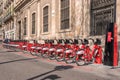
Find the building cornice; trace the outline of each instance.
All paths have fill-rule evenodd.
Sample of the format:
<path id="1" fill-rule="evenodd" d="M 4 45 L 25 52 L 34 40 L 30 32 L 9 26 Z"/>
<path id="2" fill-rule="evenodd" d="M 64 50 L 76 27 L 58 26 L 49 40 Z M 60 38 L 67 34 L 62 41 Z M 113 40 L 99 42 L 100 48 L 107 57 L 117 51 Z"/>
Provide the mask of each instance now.
<path id="1" fill-rule="evenodd" d="M 22 8 L 28 3 L 32 0 L 20 0 L 16 5 L 14 8 L 14 11 L 17 12 L 18 11 Z"/>

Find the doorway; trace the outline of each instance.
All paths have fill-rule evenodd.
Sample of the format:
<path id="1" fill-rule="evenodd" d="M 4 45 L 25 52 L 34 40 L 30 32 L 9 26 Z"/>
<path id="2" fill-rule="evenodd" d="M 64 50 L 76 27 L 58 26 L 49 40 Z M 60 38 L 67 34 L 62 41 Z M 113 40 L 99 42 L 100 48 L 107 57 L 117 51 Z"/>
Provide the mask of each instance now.
<path id="1" fill-rule="evenodd" d="M 90 34 L 93 35 L 104 35 L 106 32 L 107 25 L 110 23 L 115 22 L 116 18 L 116 0 L 91 0 L 91 23 L 90 32 L 91 30 Z"/>

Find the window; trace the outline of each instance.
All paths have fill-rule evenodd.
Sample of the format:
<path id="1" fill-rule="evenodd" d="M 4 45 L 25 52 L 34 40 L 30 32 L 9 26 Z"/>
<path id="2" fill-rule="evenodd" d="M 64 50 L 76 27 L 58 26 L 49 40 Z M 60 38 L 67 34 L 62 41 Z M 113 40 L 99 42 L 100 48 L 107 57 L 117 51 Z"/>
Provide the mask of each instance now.
<path id="1" fill-rule="evenodd" d="M 43 8 L 43 32 L 48 32 L 48 10 L 49 12 L 48 8 L 50 7 L 47 6 Z"/>
<path id="2" fill-rule="evenodd" d="M 35 13 L 33 13 L 32 16 L 32 34 L 35 34 Z"/>
<path id="3" fill-rule="evenodd" d="M 26 35 L 26 31 L 27 25 L 26 20 L 28 19 L 24 18 L 24 25 L 23 23 L 24 27 L 24 35 Z"/>
<path id="4" fill-rule="evenodd" d="M 61 0 L 61 29 L 69 29 L 69 0 Z"/>

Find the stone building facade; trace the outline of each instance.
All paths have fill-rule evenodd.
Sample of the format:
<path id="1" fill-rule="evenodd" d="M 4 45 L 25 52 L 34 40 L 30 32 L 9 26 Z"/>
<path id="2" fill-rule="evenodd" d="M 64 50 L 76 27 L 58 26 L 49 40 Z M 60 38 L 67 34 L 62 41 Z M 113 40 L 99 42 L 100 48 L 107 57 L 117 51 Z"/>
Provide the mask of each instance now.
<path id="1" fill-rule="evenodd" d="M 14 17 L 10 18 L 6 21 L 4 21 L 5 25 L 4 24 L 5 28 L 6 29 L 9 29 L 7 25 L 11 25 L 9 24 L 12 23 L 14 24 L 14 34 L 15 38 L 13 39 L 38 39 L 36 40 L 42 39 L 46 39 L 65 38 L 82 38 L 95 37 L 93 38 L 99 37 L 103 39 L 103 41 L 105 37 L 105 33 L 107 26 L 107 24 L 111 22 L 116 22 L 119 27 L 120 25 L 120 11 L 119 13 L 120 1 L 118 0 L 13 0 L 6 0 L 11 2 L 14 3 Z M 118 35 L 120 35 L 120 29 L 118 26 Z M 7 34 L 7 30 L 6 30 L 6 34 Z M 6 12 L 6 8 L 5 11 L 3 12 Z"/>
<path id="2" fill-rule="evenodd" d="M 3 16 L 2 12 L 3 14 L 3 0 L 1 0 L 0 3 L 0 40 L 4 39 L 3 38 L 2 34 L 3 36 L 3 26 L 2 28 L 3 24 L 2 26 L 3 21 L 2 23 Z"/>
<path id="3" fill-rule="evenodd" d="M 3 36 L 5 36 L 5 38 L 14 39 L 15 39 L 15 33 L 14 20 L 14 0 L 3 0 L 4 7 L 3 8 L 3 21 L 4 25 L 3 23 L 4 31 L 5 32 Z"/>
<path id="4" fill-rule="evenodd" d="M 15 16 L 16 14 L 15 21 L 16 25 L 18 30 L 16 35 L 16 39 L 39 39 L 59 38 L 72 38 L 80 36 L 81 37 L 86 36 L 90 35 L 89 34 L 88 30 L 89 32 L 90 18 L 90 13 L 89 15 L 90 9 L 89 10 L 90 4 L 90 0 L 28 0 L 30 1 L 24 0 L 16 0 L 15 5 Z M 33 29 L 32 26 L 32 14 L 35 13 L 35 32 L 33 35 L 31 29 Z M 45 19 L 44 13 L 46 7 L 47 13 L 47 20 L 43 20 Z M 26 17 L 26 23 L 23 22 Z M 87 20 L 83 19 L 83 15 Z M 25 30 L 23 30 L 26 29 L 26 34 L 24 35 Z M 84 7 L 83 9 L 83 5 L 84 3 Z M 26 24 L 26 28 L 25 28 L 25 24 Z M 44 26 L 48 25 L 47 26 L 47 27 Z M 87 26 L 86 28 L 84 27 Z M 63 17 L 63 21 L 62 19 Z M 66 16 L 68 17 L 65 17 Z M 22 28 L 19 28 L 20 27 Z M 48 30 L 45 30 L 46 29 Z"/>

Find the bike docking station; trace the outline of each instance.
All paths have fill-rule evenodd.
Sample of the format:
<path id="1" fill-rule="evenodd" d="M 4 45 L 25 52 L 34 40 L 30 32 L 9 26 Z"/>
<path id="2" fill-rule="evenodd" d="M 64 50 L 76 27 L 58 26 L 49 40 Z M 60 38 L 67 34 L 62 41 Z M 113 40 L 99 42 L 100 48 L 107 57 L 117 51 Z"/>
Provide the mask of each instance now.
<path id="1" fill-rule="evenodd" d="M 105 44 L 105 48 L 104 61 L 104 65 L 111 66 L 114 68 L 118 66 L 119 56 L 118 47 L 117 34 L 117 27 L 116 23 L 110 23 L 107 27 L 106 39 Z"/>

